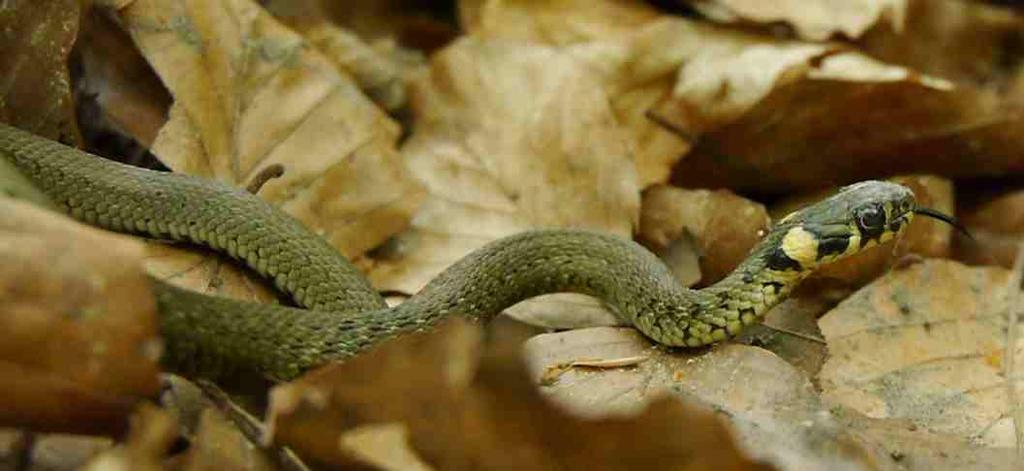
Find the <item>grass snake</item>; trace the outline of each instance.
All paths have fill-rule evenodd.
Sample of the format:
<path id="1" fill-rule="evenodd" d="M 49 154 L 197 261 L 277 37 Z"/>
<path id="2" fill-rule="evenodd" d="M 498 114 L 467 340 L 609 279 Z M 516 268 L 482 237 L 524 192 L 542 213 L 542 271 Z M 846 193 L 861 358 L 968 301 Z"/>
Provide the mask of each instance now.
<path id="1" fill-rule="evenodd" d="M 459 260 L 404 303 L 390 309 L 361 273 L 321 237 L 307 230 L 300 222 L 248 192 L 221 183 L 185 175 L 147 170 L 109 161 L 5 125 L 0 125 L 0 154 L 43 192 L 56 207 L 84 222 L 118 232 L 185 241 L 225 253 L 271 281 L 300 307 L 248 302 L 200 294 L 154 279 L 166 368 L 185 374 L 212 377 L 253 374 L 284 381 L 326 361 L 347 358 L 395 335 L 427 328 L 454 314 L 484 320 L 519 301 L 545 293 L 574 292 L 595 296 L 651 340 L 667 346 L 697 347 L 728 339 L 758 320 L 816 268 L 893 238 L 903 232 L 915 213 L 948 218 L 925 208 L 917 208 L 912 191 L 895 183 L 869 181 L 847 186 L 828 198 L 788 215 L 772 228 L 731 275 L 700 291 L 682 287 L 658 258 L 633 241 L 597 232 L 563 229 L 529 231 L 494 241 Z"/>

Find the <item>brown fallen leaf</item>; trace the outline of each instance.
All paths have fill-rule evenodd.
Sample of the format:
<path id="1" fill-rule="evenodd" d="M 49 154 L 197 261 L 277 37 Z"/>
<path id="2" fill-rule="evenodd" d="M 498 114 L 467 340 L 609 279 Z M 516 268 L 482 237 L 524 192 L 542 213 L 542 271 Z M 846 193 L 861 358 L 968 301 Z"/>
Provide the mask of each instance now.
<path id="1" fill-rule="evenodd" d="M 856 43 L 866 52 L 883 61 L 907 66 L 922 72 L 967 84 L 1004 87 L 1013 79 L 1014 69 L 1007 58 L 1015 56 L 1024 43 L 1021 32 L 1024 27 L 1024 17 L 1007 8 L 971 0 L 908 0 L 904 28 L 893 29 L 888 23 L 878 24 Z"/>
<path id="2" fill-rule="evenodd" d="M 627 34 L 594 40 L 567 48 L 567 52 L 584 61 L 609 91 L 617 115 L 637 144 L 636 161 L 642 184 L 665 183 L 679 159 L 688 153 L 702 132 L 722 122 L 728 122 L 742 115 L 784 77 L 783 73 L 809 60 L 834 50 L 834 46 L 795 42 L 772 41 L 762 37 L 710 26 L 699 22 L 664 15 Z M 723 79 L 721 69 L 729 69 Z M 681 99 L 685 106 L 677 106 Z"/>
<path id="3" fill-rule="evenodd" d="M 378 106 L 393 113 L 407 106 L 408 94 L 406 88 L 405 77 L 410 71 L 423 66 L 423 56 L 411 50 L 399 47 L 393 41 L 379 40 L 371 44 L 365 41 L 352 31 L 331 22 L 322 2 L 315 0 L 264 1 L 264 6 L 283 23 L 301 34 L 309 43 L 333 63 L 338 69 L 350 73 L 360 87 Z"/>
<path id="4" fill-rule="evenodd" d="M 802 291 L 779 304 L 768 312 L 761 324 L 752 325 L 739 335 L 737 341 L 769 350 L 811 378 L 815 378 L 826 360 L 827 347 L 817 323 L 818 318 L 829 310 L 850 292 L 843 290 L 832 292 L 824 292 L 809 293 Z"/>
<path id="5" fill-rule="evenodd" d="M 75 119 L 70 77 L 66 63 L 77 35 L 81 8 L 79 0 L 55 0 L 49 1 L 16 0 L 4 3 L 0 11 L 0 59 L 0 77 L 5 77 L 0 98 L 0 121 L 40 135 L 74 145 L 81 142 Z"/>
<path id="6" fill-rule="evenodd" d="M 667 17 L 643 2 L 626 0 L 563 0 L 550 2 L 473 0 L 459 2 L 460 19 L 473 36 L 491 39 L 508 39 L 555 46 L 584 61 L 606 89 L 614 113 L 627 134 L 632 138 L 639 182 L 641 186 L 666 182 L 673 166 L 690 148 L 689 142 L 655 122 L 647 113 L 655 104 L 668 98 L 679 66 L 679 54 L 663 47 L 662 29 L 655 25 Z"/>
<path id="7" fill-rule="evenodd" d="M 188 471 L 197 471 L 204 470 L 215 471 L 226 470 L 269 471 L 277 469 L 273 460 L 260 449 L 253 446 L 234 424 L 213 408 L 206 408 L 202 413 L 195 436 L 182 465 L 181 469 Z"/>
<path id="8" fill-rule="evenodd" d="M 433 56 L 429 71 L 413 83 L 413 107 L 418 126 L 401 150 L 411 170 L 426 188 L 429 195 L 408 229 L 381 252 L 370 276 L 377 288 L 413 294 L 449 265 L 472 250 L 492 240 L 531 228 L 574 227 L 600 230 L 628 237 L 636 224 L 639 202 L 639 193 L 629 143 L 616 122 L 603 89 L 575 59 L 550 47 L 507 41 L 489 41 L 466 37 Z M 557 309 L 561 305 L 549 305 L 539 309 Z"/>
<path id="9" fill-rule="evenodd" d="M 390 112 L 398 112 L 408 105 L 408 96 L 406 78 L 425 65 L 425 58 L 412 50 L 402 49 L 393 42 L 386 41 L 368 44 L 352 33 L 328 23 L 318 23 L 314 25 L 298 29 L 311 44 L 332 61 L 338 68 L 349 72 L 369 97 L 382 108 Z"/>
<path id="10" fill-rule="evenodd" d="M 723 278 L 748 256 L 751 249 L 760 239 L 772 223 L 763 205 L 735 195 L 728 191 L 686 190 L 666 185 L 656 185 L 645 190 L 643 194 L 639 238 L 662 257 L 685 232 L 695 241 L 700 258 L 700 268 L 699 279 L 702 285 L 709 285 Z M 674 272 L 679 279 L 686 280 L 678 272 Z"/>
<path id="11" fill-rule="evenodd" d="M 1009 407 L 1006 394 L 1008 381 L 1020 381 L 1020 375 L 1008 378 L 1003 375 L 1006 328 L 1020 329 L 1006 324 L 1006 270 L 989 267 L 970 268 L 951 261 L 927 260 L 903 270 L 891 272 L 859 291 L 821 318 L 819 324 L 828 344 L 830 356 L 820 374 L 824 401 L 851 408 L 873 418 L 905 418 L 922 427 L 992 446 L 1015 446 Z M 1010 348 L 1017 365 L 1024 361 L 1024 341 Z"/>
<path id="12" fill-rule="evenodd" d="M 539 382 L 548 367 L 582 358 L 614 358 L 644 355 L 648 360 L 635 366 L 615 369 L 572 369 L 562 374 L 558 381 L 542 389 L 546 396 L 574 413 L 595 418 L 635 414 L 656 398 L 669 394 L 704 403 L 727 417 L 741 447 L 758 459 L 772 463 L 783 469 L 854 469 L 865 460 L 856 444 L 848 441 L 819 402 L 817 394 L 805 375 L 768 351 L 758 348 L 733 344 L 724 344 L 708 351 L 668 353 L 654 347 L 635 330 L 626 328 L 593 328 L 533 337 L 524 346 L 532 379 Z"/>
<path id="13" fill-rule="evenodd" d="M 359 91 L 353 80 L 312 47 L 298 34 L 279 23 L 255 3 L 247 0 L 220 0 L 208 2 L 186 2 L 175 0 L 136 0 L 118 12 L 140 50 L 176 99 L 151 151 L 173 170 L 218 180 L 245 187 L 267 169 L 280 166 L 284 174 L 265 183 L 257 194 L 294 216 L 350 258 L 357 258 L 406 226 L 419 200 L 420 189 L 410 178 L 395 148 L 399 127 Z M 234 275 L 210 279 L 209 273 L 226 273 L 233 268 L 216 262 L 217 269 L 197 271 L 186 270 L 196 262 L 186 260 L 175 263 L 176 267 L 155 269 L 162 275 L 175 274 L 170 280 L 204 291 L 229 295 L 250 290 L 248 286 L 232 287 Z M 162 251 L 156 258 L 170 257 Z"/>
<path id="14" fill-rule="evenodd" d="M 854 52 L 820 52 L 802 56 L 787 67 L 777 67 L 786 79 L 758 84 L 740 81 L 752 71 L 783 62 L 765 44 L 713 55 L 714 61 L 703 64 L 699 74 L 681 74 L 673 99 L 658 107 L 667 116 L 687 115 L 676 126 L 701 138 L 684 162 L 676 167 L 673 181 L 682 186 L 718 187 L 775 193 L 833 185 L 903 173 L 930 173 L 949 177 L 994 176 L 1024 170 L 1019 134 L 1024 118 L 1016 104 L 1002 101 L 994 92 L 963 87 L 904 68 L 881 63 Z"/>
<path id="15" fill-rule="evenodd" d="M 345 363 L 326 366 L 294 382 L 274 389 L 270 419 L 274 439 L 321 463 L 336 466 L 352 464 L 353 457 L 342 454 L 338 436 L 362 425 L 399 422 L 405 424 L 409 443 L 421 458 L 439 469 L 580 469 L 588 467 L 615 469 L 767 469 L 742 457 L 714 416 L 671 398 L 656 399 L 633 415 L 591 419 L 578 418 L 547 403 L 525 377 L 518 359 L 518 345 L 483 344 L 480 329 L 463 322 L 452 322 L 432 333 L 407 336 Z"/>
<path id="16" fill-rule="evenodd" d="M 0 403 L 18 407 L 0 407 L 0 423 L 47 431 L 117 434 L 125 428 L 128 415 L 140 399 L 155 396 L 159 389 L 158 366 L 160 351 L 154 300 L 150 291 L 150 282 L 141 269 L 142 246 L 133 240 L 94 229 L 23 202 L 0 197 L 0 285 L 0 332 L 5 332 L 0 347 Z"/>
<path id="17" fill-rule="evenodd" d="M 955 435 L 935 432 L 915 425 L 910 420 L 869 418 L 848 409 L 833 406 L 832 411 L 837 415 L 841 426 L 872 458 L 870 464 L 876 469 L 978 469 L 1011 471 L 1020 469 L 1020 459 L 1015 449 L 988 447 L 966 441 Z"/>
<path id="18" fill-rule="evenodd" d="M 165 469 L 164 462 L 171 446 L 178 437 L 178 425 L 172 416 L 165 411 L 149 404 L 142 404 L 133 415 L 129 433 L 121 444 L 94 457 L 82 470 L 87 471 L 125 470 L 156 471 Z"/>
<path id="19" fill-rule="evenodd" d="M 91 127 L 98 127 L 102 124 L 131 137 L 148 149 L 153 143 L 161 127 L 166 123 L 171 97 L 150 66 L 135 47 L 127 33 L 113 20 L 98 9 L 92 9 L 83 17 L 81 35 L 75 45 L 75 52 L 81 61 L 82 73 L 77 86 L 81 89 L 80 94 L 95 102 L 104 120 L 93 120 L 87 124 Z"/>
<path id="20" fill-rule="evenodd" d="M 381 41 L 397 41 L 400 46 L 412 48 L 431 53 L 454 39 L 458 32 L 455 26 L 451 24 L 453 13 L 451 3 L 426 2 L 421 0 L 349 0 L 342 2 L 320 0 L 321 4 L 326 11 L 332 22 L 353 32 L 370 43 L 377 43 Z"/>
<path id="21" fill-rule="evenodd" d="M 960 238 L 956 240 L 956 257 L 968 263 L 977 264 L 996 264 L 1009 268 L 1013 265 L 1018 246 L 1024 239 L 1024 190 L 1008 192 L 980 203 L 960 208 L 961 221 L 972 235 L 974 240 Z"/>
<path id="22" fill-rule="evenodd" d="M 895 31 L 900 31 L 903 25 L 907 0 L 860 0 L 836 2 L 828 0 L 790 0 L 763 2 L 744 0 L 683 0 L 707 18 L 716 22 L 729 24 L 738 23 L 768 24 L 785 23 L 792 27 L 800 38 L 816 41 L 826 40 L 836 35 L 842 35 L 848 38 L 857 38 L 874 25 L 879 23 L 890 25 Z"/>
<path id="23" fill-rule="evenodd" d="M 501 38 L 535 42 L 555 46 L 563 46 L 631 32 L 641 26 L 662 16 L 657 10 L 643 2 L 628 0 L 560 0 L 541 2 L 526 0 L 460 0 L 458 4 L 461 25 L 471 35 L 482 38 Z"/>

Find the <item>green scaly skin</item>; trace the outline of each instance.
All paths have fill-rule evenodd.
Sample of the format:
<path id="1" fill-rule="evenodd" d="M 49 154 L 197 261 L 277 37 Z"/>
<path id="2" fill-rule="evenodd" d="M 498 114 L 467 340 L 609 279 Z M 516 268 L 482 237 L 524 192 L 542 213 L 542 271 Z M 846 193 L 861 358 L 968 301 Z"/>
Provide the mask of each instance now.
<path id="1" fill-rule="evenodd" d="M 400 306 L 388 308 L 357 269 L 318 236 L 307 231 L 298 221 L 246 192 L 203 179 L 136 168 L 109 161 L 0 124 L 0 153 L 45 193 L 57 207 L 88 223 L 112 230 L 159 238 L 184 240 L 227 253 L 271 280 L 305 309 L 238 301 L 195 293 L 155 280 L 162 337 L 166 344 L 164 360 L 169 369 L 186 374 L 212 377 L 257 374 L 284 381 L 324 362 L 349 357 L 390 337 L 427 328 L 454 314 L 484 321 L 519 301 L 545 293 L 574 292 L 595 296 L 652 340 L 668 346 L 701 346 L 729 338 L 759 319 L 819 265 L 839 259 L 900 234 L 912 218 L 914 195 L 902 186 L 881 182 L 863 182 L 787 217 L 771 231 L 734 272 L 715 285 L 698 291 L 681 287 L 660 260 L 635 242 L 608 235 L 578 230 L 545 230 L 526 232 L 495 241 L 461 259 Z M 881 221 L 862 217 L 867 207 L 882 215 Z"/>

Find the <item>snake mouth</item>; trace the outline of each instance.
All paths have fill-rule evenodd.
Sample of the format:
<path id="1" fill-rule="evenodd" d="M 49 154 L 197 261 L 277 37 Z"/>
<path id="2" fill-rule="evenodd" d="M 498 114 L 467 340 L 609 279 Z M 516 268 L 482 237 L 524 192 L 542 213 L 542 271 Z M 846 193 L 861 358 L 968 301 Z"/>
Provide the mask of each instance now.
<path id="1" fill-rule="evenodd" d="M 973 239 L 973 237 L 963 224 L 958 221 L 955 217 L 934 209 L 925 207 L 916 207 L 910 212 L 941 221 L 946 223 L 953 227 L 968 238 Z"/>

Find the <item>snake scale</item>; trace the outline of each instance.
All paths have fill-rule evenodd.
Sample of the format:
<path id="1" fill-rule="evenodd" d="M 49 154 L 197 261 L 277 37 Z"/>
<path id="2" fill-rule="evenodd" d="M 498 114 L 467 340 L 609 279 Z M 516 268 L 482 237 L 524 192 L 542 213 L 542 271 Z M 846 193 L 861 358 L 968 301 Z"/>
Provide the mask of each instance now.
<path id="1" fill-rule="evenodd" d="M 915 213 L 934 214 L 916 205 L 913 193 L 903 186 L 874 180 L 847 186 L 831 197 L 788 215 L 771 229 L 736 270 L 718 283 L 697 291 L 680 286 L 659 259 L 634 241 L 596 232 L 562 229 L 528 231 L 495 241 L 462 258 L 401 305 L 389 308 L 359 271 L 323 239 L 304 228 L 297 220 L 241 189 L 186 175 L 146 170 L 103 159 L 5 125 L 0 125 L 0 154 L 49 197 L 55 206 L 84 222 L 115 231 L 163 239 L 183 240 L 225 253 L 271 280 L 300 307 L 245 302 L 196 293 L 154 279 L 166 368 L 185 374 L 212 377 L 253 373 L 284 381 L 326 361 L 350 357 L 390 337 L 427 328 L 454 314 L 483 320 L 520 301 L 544 293 L 575 292 L 594 296 L 653 341 L 669 346 L 702 346 L 729 338 L 758 320 L 816 268 L 895 237 L 905 229 Z"/>

